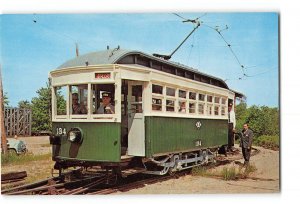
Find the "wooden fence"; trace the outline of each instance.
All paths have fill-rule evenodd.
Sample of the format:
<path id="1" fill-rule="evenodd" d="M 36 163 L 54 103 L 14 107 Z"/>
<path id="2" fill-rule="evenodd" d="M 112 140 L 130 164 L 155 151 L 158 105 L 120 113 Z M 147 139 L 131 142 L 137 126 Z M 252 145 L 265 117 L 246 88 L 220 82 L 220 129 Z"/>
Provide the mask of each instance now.
<path id="1" fill-rule="evenodd" d="M 31 128 L 32 114 L 31 109 L 17 108 L 5 108 L 5 115 L 4 124 L 5 122 L 6 135 L 9 137 L 14 137 L 15 135 L 30 136 L 31 136 Z"/>

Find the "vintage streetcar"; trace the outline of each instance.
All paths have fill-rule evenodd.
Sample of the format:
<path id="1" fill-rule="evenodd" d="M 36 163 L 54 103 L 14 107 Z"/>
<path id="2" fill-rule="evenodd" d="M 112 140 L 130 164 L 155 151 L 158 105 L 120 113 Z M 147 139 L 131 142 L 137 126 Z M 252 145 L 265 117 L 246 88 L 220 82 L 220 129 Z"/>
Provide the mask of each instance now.
<path id="1" fill-rule="evenodd" d="M 61 173 L 63 169 L 70 167 L 97 167 L 107 171 L 122 173 L 129 169 L 144 173 L 162 175 L 204 164 L 212 161 L 218 148 L 227 144 L 228 138 L 228 103 L 235 103 L 236 99 L 244 96 L 240 93 L 231 90 L 223 80 L 200 72 L 192 68 L 138 51 L 131 51 L 119 49 L 108 49 L 103 51 L 95 52 L 79 56 L 66 62 L 50 73 L 50 78 L 52 90 L 52 123 L 53 131 L 50 137 L 53 153 L 53 160 L 56 161 L 55 168 Z M 109 100 L 110 104 L 103 107 L 104 102 Z"/>

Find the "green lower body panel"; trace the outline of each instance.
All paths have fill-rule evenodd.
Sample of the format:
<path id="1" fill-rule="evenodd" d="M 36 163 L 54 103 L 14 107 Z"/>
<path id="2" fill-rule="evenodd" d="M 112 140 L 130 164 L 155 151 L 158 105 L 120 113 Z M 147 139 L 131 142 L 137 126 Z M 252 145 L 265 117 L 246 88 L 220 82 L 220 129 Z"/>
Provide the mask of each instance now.
<path id="1" fill-rule="evenodd" d="M 146 131 L 145 129 L 146 141 L 146 157 L 151 157 L 157 155 L 161 155 L 165 153 L 170 153 L 175 152 L 186 151 L 204 148 L 221 146 L 227 144 L 228 126 L 228 121 L 220 119 L 182 118 L 164 117 L 150 116 L 145 118 L 145 123 Z"/>
<path id="2" fill-rule="evenodd" d="M 56 135 L 62 133 L 59 135 L 61 143 L 60 145 L 53 145 L 53 154 L 56 159 L 84 161 L 99 162 L 119 162 L 121 155 L 121 141 L 120 137 L 121 133 L 121 123 L 92 123 L 84 122 L 86 123 L 64 122 L 54 122 L 53 125 L 53 133 Z M 83 139 L 81 144 L 69 142 L 66 133 L 72 128 L 80 128 L 83 133 Z"/>

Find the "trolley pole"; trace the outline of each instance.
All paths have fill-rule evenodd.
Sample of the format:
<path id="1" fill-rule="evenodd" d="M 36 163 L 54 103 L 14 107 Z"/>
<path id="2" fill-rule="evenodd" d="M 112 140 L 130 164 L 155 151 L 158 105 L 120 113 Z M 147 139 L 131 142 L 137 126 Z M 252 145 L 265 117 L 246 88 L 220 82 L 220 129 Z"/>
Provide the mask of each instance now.
<path id="1" fill-rule="evenodd" d="M 1 63 L 0 66 L 0 124 L 1 140 L 1 147 L 3 154 L 6 154 L 7 152 L 7 147 L 6 136 L 4 122 L 4 99 L 3 94 L 2 77 L 2 72 Z"/>

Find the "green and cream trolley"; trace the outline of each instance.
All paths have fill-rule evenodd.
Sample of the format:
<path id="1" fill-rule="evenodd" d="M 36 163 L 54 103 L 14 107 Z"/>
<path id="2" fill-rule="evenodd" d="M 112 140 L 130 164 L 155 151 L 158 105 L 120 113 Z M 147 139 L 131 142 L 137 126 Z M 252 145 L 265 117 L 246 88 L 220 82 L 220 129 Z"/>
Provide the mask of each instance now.
<path id="1" fill-rule="evenodd" d="M 55 168 L 60 170 L 68 167 L 79 166 L 100 166 L 104 169 L 115 169 L 119 170 L 138 167 L 146 173 L 162 175 L 166 173 L 188 168 L 206 163 L 213 158 L 213 150 L 227 144 L 228 126 L 228 103 L 234 103 L 236 98 L 242 95 L 229 89 L 226 83 L 222 80 L 177 63 L 172 62 L 137 51 L 130 51 L 118 49 L 108 50 L 96 52 L 80 56 L 68 61 L 50 73 L 52 92 L 52 111 L 53 133 L 49 140 L 53 146 L 53 158 L 56 162 Z M 111 104 L 114 108 L 114 113 L 102 114 L 97 111 L 103 102 L 102 93 L 111 93 Z M 79 106 L 86 110 L 79 114 L 73 111 L 74 101 L 73 95 L 77 95 Z"/>

